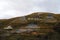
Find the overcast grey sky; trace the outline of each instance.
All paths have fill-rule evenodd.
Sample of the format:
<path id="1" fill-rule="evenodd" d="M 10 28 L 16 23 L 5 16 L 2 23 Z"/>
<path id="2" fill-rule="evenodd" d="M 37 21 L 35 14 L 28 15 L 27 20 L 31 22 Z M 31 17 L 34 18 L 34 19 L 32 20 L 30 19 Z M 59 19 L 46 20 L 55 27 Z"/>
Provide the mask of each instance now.
<path id="1" fill-rule="evenodd" d="M 0 0 L 0 19 L 9 18 L 20 16 L 22 16 L 30 14 L 33 12 L 49 12 L 60 13 L 60 0 Z"/>

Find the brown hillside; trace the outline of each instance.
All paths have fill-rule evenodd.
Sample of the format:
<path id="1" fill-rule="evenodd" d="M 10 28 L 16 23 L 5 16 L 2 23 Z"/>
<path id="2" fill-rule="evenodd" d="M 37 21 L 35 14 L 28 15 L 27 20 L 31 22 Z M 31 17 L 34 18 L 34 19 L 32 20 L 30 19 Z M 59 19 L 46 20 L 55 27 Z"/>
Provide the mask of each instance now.
<path id="1" fill-rule="evenodd" d="M 33 38 L 33 36 L 36 36 L 39 35 L 44 37 L 50 34 L 50 33 L 60 33 L 59 31 L 60 31 L 60 25 L 59 24 L 60 24 L 60 18 L 59 18 L 60 17 L 60 14 L 48 13 L 48 12 L 36 12 L 26 16 L 22 16 L 22 17 L 15 17 L 15 18 L 10 18 L 10 19 L 0 19 L 0 34 L 2 37 L 6 37 L 8 33 L 8 38 L 9 38 L 9 40 L 13 39 L 12 40 L 15 40 L 17 37 L 20 37 L 21 35 L 23 36 L 24 35 L 25 37 L 22 37 L 24 39 L 26 38 L 27 40 L 29 39 L 27 37 L 32 37 Z M 9 27 L 11 28 L 9 29 Z M 5 34 L 3 35 L 3 34 Z M 4 36 L 4 35 L 6 35 Z M 16 36 L 18 36 L 16 37 Z M 19 35 L 20 35 L 20 36 Z M 16 37 L 16 38 L 15 38 Z"/>

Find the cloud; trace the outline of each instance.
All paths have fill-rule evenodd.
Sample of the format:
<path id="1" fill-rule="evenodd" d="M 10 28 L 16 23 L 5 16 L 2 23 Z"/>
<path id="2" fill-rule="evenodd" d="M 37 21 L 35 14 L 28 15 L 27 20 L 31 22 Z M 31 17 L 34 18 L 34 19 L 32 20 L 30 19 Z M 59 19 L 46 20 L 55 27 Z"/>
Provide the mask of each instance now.
<path id="1" fill-rule="evenodd" d="M 36 11 L 41 12 L 55 12 L 53 13 L 57 12 L 55 13 L 60 13 L 60 9 L 58 8 L 60 8 L 60 4 L 59 0 L 0 0 L 0 19 L 8 18 L 6 19 L 10 18 L 20 16 L 28 15 L 32 13 L 33 12 L 38 12 Z"/>

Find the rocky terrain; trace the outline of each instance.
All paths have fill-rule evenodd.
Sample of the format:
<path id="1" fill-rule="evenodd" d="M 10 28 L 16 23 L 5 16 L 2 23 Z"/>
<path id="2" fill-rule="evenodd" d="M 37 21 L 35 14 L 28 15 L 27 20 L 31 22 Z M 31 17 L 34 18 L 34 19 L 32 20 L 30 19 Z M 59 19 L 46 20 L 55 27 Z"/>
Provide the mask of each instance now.
<path id="1" fill-rule="evenodd" d="M 60 18 L 60 14 L 57 14 L 45 12 L 34 12 L 36 13 L 32 13 L 32 14 L 20 17 L 18 17 L 7 19 L 0 19 L 0 39 L 3 40 L 60 40 L 59 36 L 60 38 L 60 20 L 59 16 Z"/>

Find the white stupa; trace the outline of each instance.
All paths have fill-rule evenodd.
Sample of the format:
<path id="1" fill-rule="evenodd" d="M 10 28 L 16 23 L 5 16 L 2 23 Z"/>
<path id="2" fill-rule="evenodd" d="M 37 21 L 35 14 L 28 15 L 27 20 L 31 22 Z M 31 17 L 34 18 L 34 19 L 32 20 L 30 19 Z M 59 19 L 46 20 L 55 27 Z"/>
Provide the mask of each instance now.
<path id="1" fill-rule="evenodd" d="M 14 29 L 10 26 L 6 26 L 8 27 L 4 27 L 4 29 Z"/>

